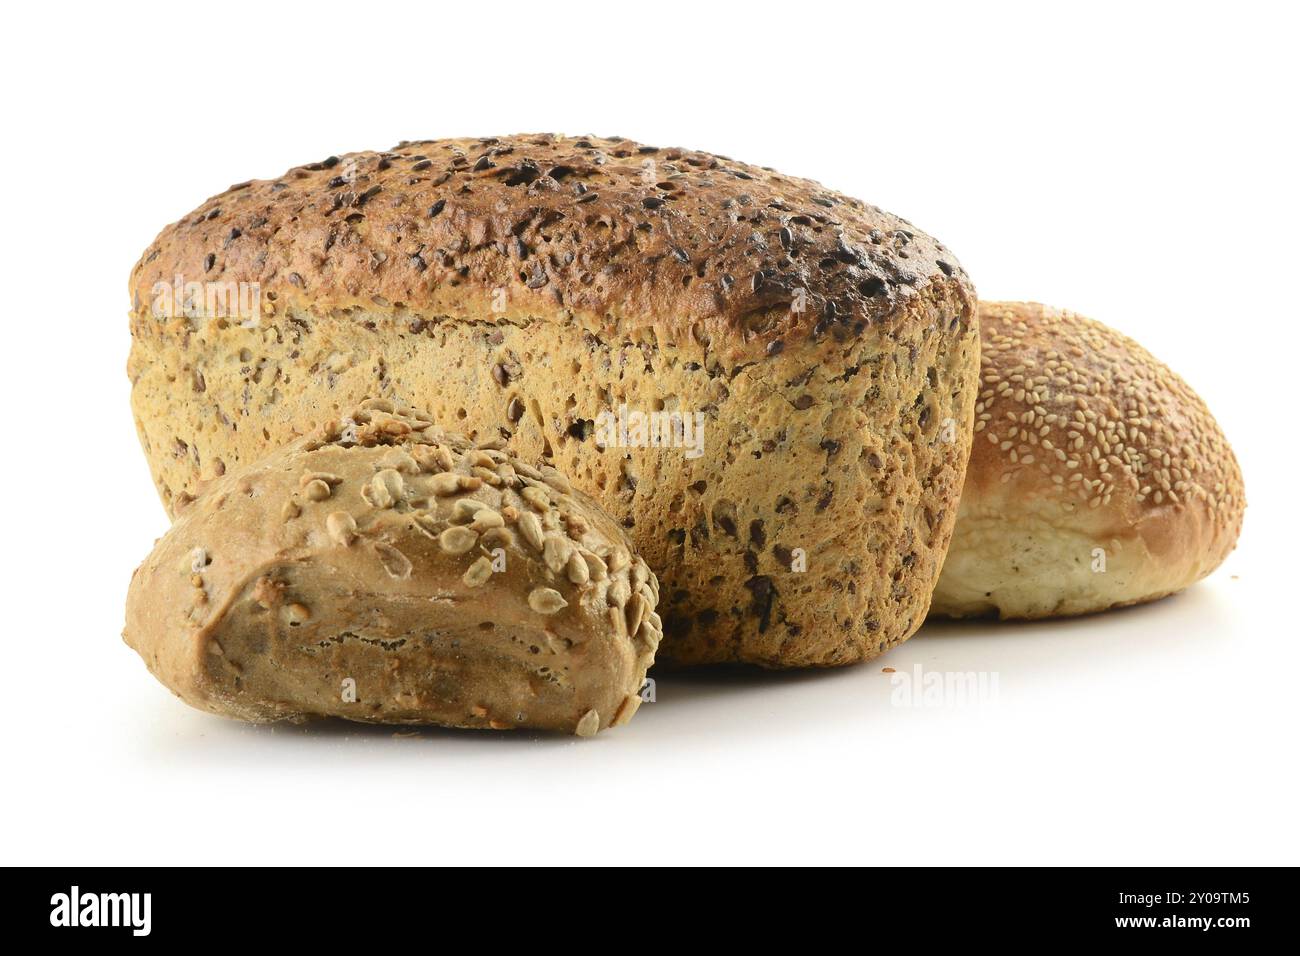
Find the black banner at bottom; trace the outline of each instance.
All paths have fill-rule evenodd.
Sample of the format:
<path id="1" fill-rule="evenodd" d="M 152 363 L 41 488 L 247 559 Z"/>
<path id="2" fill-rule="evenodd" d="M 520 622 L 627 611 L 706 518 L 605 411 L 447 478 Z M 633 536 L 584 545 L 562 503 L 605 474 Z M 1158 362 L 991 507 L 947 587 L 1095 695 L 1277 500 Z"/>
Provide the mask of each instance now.
<path id="1" fill-rule="evenodd" d="M 496 871 L 343 868 L 321 869 L 47 869 L 10 872 L 15 889 L 6 895 L 6 926 L 92 941 L 223 939 L 254 930 L 258 943 L 343 945 L 430 934 L 433 927 L 456 921 L 465 932 L 490 908 L 495 915 L 482 928 L 495 945 L 527 926 L 535 935 L 538 916 L 562 916 L 563 933 L 583 932 L 574 922 L 591 920 L 593 929 L 630 916 L 629 936 L 671 934 L 652 945 L 665 945 L 689 918 L 691 935 L 725 932 L 728 942 L 778 927 L 821 935 L 846 918 L 926 942 L 1128 938 L 1179 945 L 1201 939 L 1232 945 L 1261 930 L 1282 931 L 1289 922 L 1282 905 L 1295 881 L 1292 869 L 894 869 L 807 876 L 735 876 L 701 885 L 699 876 L 647 867 L 637 872 L 576 869 L 553 875 L 513 875 Z"/>

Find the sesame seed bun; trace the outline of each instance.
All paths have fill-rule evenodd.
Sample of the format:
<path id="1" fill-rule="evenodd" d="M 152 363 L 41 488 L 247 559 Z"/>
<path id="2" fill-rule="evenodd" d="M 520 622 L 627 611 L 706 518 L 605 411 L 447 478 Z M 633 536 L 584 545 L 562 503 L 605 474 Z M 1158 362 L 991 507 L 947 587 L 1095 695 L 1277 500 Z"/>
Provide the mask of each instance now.
<path id="1" fill-rule="evenodd" d="M 981 388 L 976 407 L 975 439 L 951 548 L 933 599 L 931 614 L 956 617 L 996 614 L 1003 618 L 1039 618 L 1082 614 L 1154 600 L 1186 588 L 1218 567 L 1237 542 L 1245 503 L 1240 469 L 1228 442 L 1202 400 L 1185 382 L 1134 341 L 1090 318 L 1034 303 L 980 303 Z"/>

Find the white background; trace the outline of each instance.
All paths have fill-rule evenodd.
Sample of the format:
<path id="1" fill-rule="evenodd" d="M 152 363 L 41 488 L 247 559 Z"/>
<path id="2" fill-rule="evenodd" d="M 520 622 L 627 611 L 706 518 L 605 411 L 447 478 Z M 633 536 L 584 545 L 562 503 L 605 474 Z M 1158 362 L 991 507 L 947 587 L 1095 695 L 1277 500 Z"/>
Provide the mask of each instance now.
<path id="1" fill-rule="evenodd" d="M 0 812 L 5 863 L 740 862 L 1204 864 L 1300 863 L 1296 816 L 1299 643 L 1294 617 L 1297 322 L 1296 20 L 1282 5 L 1035 5 L 799 3 L 388 3 L 247 4 L 11 5 L 1 69 L 6 93 L 2 254 L 8 313 L 3 399 L 10 423 L 0 474 L 4 492 L 3 765 Z M 119 637 L 128 576 L 166 526 L 132 427 L 126 378 L 128 271 L 158 230 L 229 184 L 351 149 L 389 148 L 399 140 L 526 131 L 628 136 L 650 144 L 697 147 L 804 176 L 898 212 L 955 249 L 985 298 L 1032 298 L 1091 314 L 1136 337 L 1201 391 L 1238 450 L 1251 503 L 1240 547 L 1211 579 L 1159 605 L 1079 621 L 1022 626 L 932 625 L 878 662 L 830 673 L 658 675 L 658 700 L 628 726 L 589 740 L 425 731 L 412 738 L 363 727 L 251 728 L 189 710 L 155 682 Z M 892 706 L 889 674 L 915 667 L 998 674 L 996 704 L 913 709 Z"/>

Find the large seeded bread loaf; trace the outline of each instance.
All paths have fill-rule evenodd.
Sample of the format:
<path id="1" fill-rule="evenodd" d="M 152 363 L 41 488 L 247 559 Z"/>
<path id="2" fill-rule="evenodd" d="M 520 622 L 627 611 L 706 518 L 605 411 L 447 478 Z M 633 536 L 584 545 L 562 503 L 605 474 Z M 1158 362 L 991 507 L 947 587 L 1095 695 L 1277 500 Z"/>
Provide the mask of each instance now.
<path id="1" fill-rule="evenodd" d="M 628 140 L 527 136 L 404 143 L 391 150 L 333 157 L 228 189 L 161 233 L 131 273 L 133 408 L 158 490 L 175 515 L 210 482 L 375 393 L 420 407 L 474 439 L 507 437 L 522 456 L 549 460 L 619 520 L 664 584 L 665 654 L 683 662 L 740 660 L 771 666 L 835 665 L 871 657 L 911 635 L 923 618 L 948 545 L 969 450 L 978 350 L 972 285 L 950 252 L 900 218 L 819 185 L 702 152 L 641 146 Z M 655 413 L 675 413 L 704 427 L 699 448 L 647 447 L 636 425 Z M 197 308 L 212 289 L 239 283 L 257 291 L 260 315 L 221 318 Z"/>
<path id="2" fill-rule="evenodd" d="M 953 541 L 934 599 L 933 612 L 950 616 L 997 614 L 1005 618 L 1036 618 L 1080 614 L 1157 599 L 1186 587 L 1215 570 L 1237 543 L 1245 504 L 1241 474 L 1231 447 L 1203 401 L 1187 384 L 1137 343 L 1093 319 L 1033 303 L 980 303 L 982 374 L 974 446 Z"/>
<path id="3" fill-rule="evenodd" d="M 253 721 L 330 716 L 373 722 L 556 730 L 587 735 L 631 718 L 661 634 L 656 581 L 616 523 L 551 468 L 536 469 L 500 449 L 500 439 L 476 446 L 384 401 L 376 401 L 216 481 L 181 515 L 134 575 L 129 592 L 125 638 L 166 686 L 200 709 Z"/>

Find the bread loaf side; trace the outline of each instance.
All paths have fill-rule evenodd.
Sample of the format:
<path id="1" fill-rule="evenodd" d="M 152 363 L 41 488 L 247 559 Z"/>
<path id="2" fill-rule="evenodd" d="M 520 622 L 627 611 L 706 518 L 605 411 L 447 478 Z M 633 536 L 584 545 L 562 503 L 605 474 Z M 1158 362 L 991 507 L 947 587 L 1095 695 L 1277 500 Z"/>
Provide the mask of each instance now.
<path id="1" fill-rule="evenodd" d="M 700 152 L 547 135 L 405 143 L 387 152 L 351 154 L 292 169 L 279 179 L 239 184 L 163 231 L 133 271 L 132 407 L 160 494 L 175 515 L 209 482 L 376 393 L 417 406 L 475 439 L 506 437 L 522 456 L 549 460 L 616 518 L 664 582 L 665 655 L 687 662 L 741 660 L 769 666 L 833 665 L 869 658 L 909 636 L 922 620 L 949 541 L 969 448 L 978 359 L 972 287 L 951 253 L 901 219 L 810 182 Z M 212 288 L 257 289 L 256 314 L 216 316 L 206 307 Z"/>
<path id="2" fill-rule="evenodd" d="M 426 417 L 373 400 L 345 418 L 222 477 L 181 515 L 132 578 L 124 637 L 164 684 L 197 708 L 254 722 L 327 716 L 372 722 L 556 730 L 587 735 L 631 718 L 661 635 L 657 581 L 614 523 L 552 468 L 537 469 L 501 450 L 499 440 L 476 445 L 431 425 Z"/>

